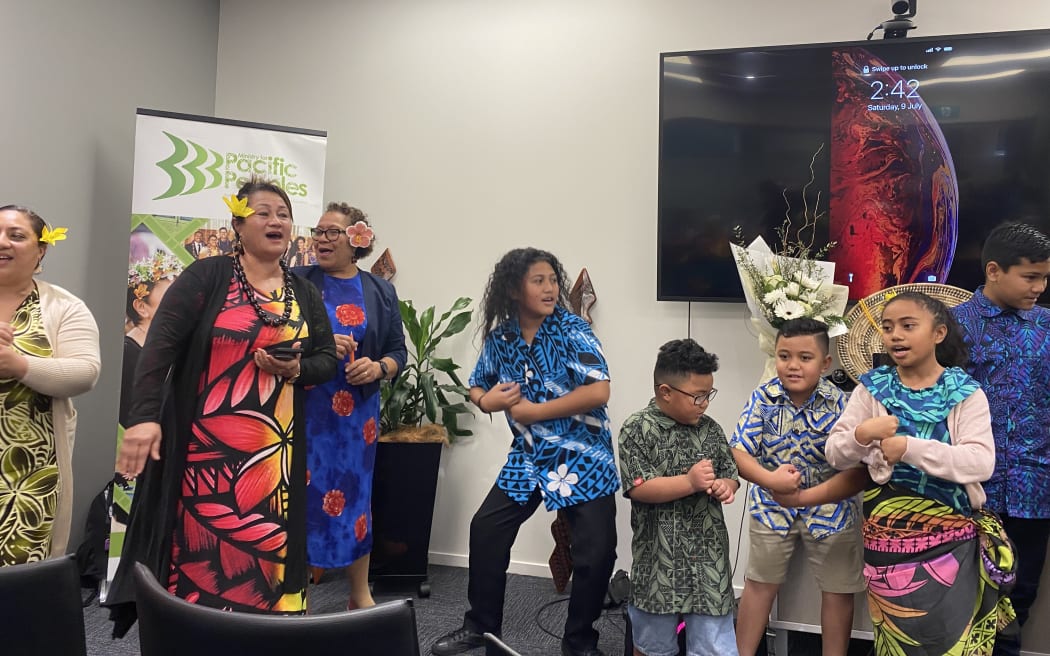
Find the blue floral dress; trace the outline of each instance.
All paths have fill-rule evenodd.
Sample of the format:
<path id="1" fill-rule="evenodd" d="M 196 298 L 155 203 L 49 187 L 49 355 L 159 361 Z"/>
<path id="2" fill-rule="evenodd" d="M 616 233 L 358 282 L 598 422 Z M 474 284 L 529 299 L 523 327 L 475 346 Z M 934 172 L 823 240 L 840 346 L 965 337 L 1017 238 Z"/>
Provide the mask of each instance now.
<path id="1" fill-rule="evenodd" d="M 308 390 L 306 403 L 307 421 L 307 539 L 308 561 L 311 566 L 325 568 L 346 567 L 372 550 L 371 492 L 379 424 L 380 395 L 376 393 L 367 399 L 362 399 L 360 388 L 346 383 L 344 367 L 340 365 L 338 374 L 333 380 Z M 334 334 L 349 334 L 359 343 L 362 339 L 368 324 L 360 275 L 346 280 L 325 275 L 322 293 Z"/>

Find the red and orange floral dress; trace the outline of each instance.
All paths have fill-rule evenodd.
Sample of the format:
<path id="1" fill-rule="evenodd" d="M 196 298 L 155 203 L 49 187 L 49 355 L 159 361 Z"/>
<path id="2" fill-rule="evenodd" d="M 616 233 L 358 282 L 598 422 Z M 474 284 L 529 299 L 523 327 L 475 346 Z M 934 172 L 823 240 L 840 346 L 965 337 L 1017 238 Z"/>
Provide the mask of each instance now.
<path id="1" fill-rule="evenodd" d="M 360 388 L 347 383 L 343 369 L 348 358 L 340 366 L 340 371 L 335 378 L 308 390 L 306 404 L 308 437 L 307 442 L 308 485 L 307 490 L 307 548 L 309 564 L 314 567 L 335 568 L 347 566 L 370 552 L 372 547 L 371 491 L 379 425 L 380 394 L 374 394 L 363 400 Z M 360 274 L 346 280 L 325 275 L 322 293 L 334 334 L 351 334 L 357 343 L 362 341 L 368 323 Z"/>
<path id="2" fill-rule="evenodd" d="M 308 337 L 309 329 L 301 314 L 298 302 L 293 303 L 288 323 L 278 326 L 264 325 L 234 279 L 212 329 L 210 357 L 200 380 L 197 413 L 193 420 L 173 532 L 169 591 L 191 602 L 227 610 L 255 612 L 298 613 L 305 611 L 305 586 L 284 581 L 288 551 L 288 511 L 294 429 L 293 383 L 259 370 L 252 355 L 256 349 L 276 345 L 288 345 Z M 257 292 L 257 300 L 264 309 L 278 316 L 284 311 L 283 289 L 271 298 Z"/>

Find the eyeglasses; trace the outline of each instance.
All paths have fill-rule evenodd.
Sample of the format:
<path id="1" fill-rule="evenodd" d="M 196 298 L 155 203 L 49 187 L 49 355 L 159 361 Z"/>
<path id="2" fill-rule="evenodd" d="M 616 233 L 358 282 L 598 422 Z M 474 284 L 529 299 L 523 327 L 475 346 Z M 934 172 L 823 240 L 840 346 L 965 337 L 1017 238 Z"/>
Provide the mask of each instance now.
<path id="1" fill-rule="evenodd" d="M 335 241 L 341 234 L 345 234 L 345 229 L 341 228 L 329 228 L 327 229 L 315 228 L 311 230 L 313 238 L 318 239 L 323 235 L 328 241 Z"/>
<path id="2" fill-rule="evenodd" d="M 718 390 L 714 388 L 707 392 L 695 395 L 685 391 L 666 383 L 662 383 L 671 389 L 686 395 L 692 397 L 694 405 L 698 406 L 704 404 L 702 403 L 713 401 L 717 394 Z"/>

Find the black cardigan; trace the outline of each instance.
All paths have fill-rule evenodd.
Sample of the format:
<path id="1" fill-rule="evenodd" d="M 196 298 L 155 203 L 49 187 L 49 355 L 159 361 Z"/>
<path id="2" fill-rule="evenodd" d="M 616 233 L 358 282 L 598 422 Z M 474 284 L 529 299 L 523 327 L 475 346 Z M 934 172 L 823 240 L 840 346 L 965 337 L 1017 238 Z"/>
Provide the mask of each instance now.
<path id="1" fill-rule="evenodd" d="M 128 427 L 145 422 L 161 422 L 164 437 L 161 461 L 148 460 L 144 472 L 138 479 L 120 562 L 105 602 L 111 609 L 115 637 L 122 637 L 135 621 L 132 569 L 135 561 L 146 563 L 159 581 L 167 581 L 176 503 L 186 458 L 187 444 L 196 410 L 199 381 L 210 356 L 212 326 L 225 301 L 234 274 L 231 257 L 212 257 L 194 262 L 177 278 L 165 295 L 154 319 L 136 369 L 133 400 L 128 415 Z M 292 485 L 305 487 L 306 461 L 303 387 L 333 379 L 338 369 L 334 339 L 321 295 L 311 283 L 293 274 L 292 284 L 301 313 L 309 327 L 309 337 L 303 339 L 300 376 L 295 382 L 294 413 L 296 444 L 292 456 Z M 285 580 L 291 588 L 302 589 L 306 584 L 305 491 L 290 495 L 288 517 L 288 555 Z"/>

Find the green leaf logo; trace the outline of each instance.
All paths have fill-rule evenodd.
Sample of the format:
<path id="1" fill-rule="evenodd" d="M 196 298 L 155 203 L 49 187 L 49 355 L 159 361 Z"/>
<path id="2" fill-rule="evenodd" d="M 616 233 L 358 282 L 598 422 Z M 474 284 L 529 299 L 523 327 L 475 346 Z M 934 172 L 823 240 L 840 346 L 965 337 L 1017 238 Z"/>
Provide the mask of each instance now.
<path id="1" fill-rule="evenodd" d="M 181 195 L 188 195 L 219 186 L 222 179 L 220 168 L 223 162 L 223 156 L 214 150 L 208 149 L 192 141 L 184 140 L 167 132 L 162 132 L 172 143 L 173 151 L 170 156 L 156 163 L 158 167 L 166 173 L 170 179 L 170 187 L 153 200 L 159 200 Z"/>

